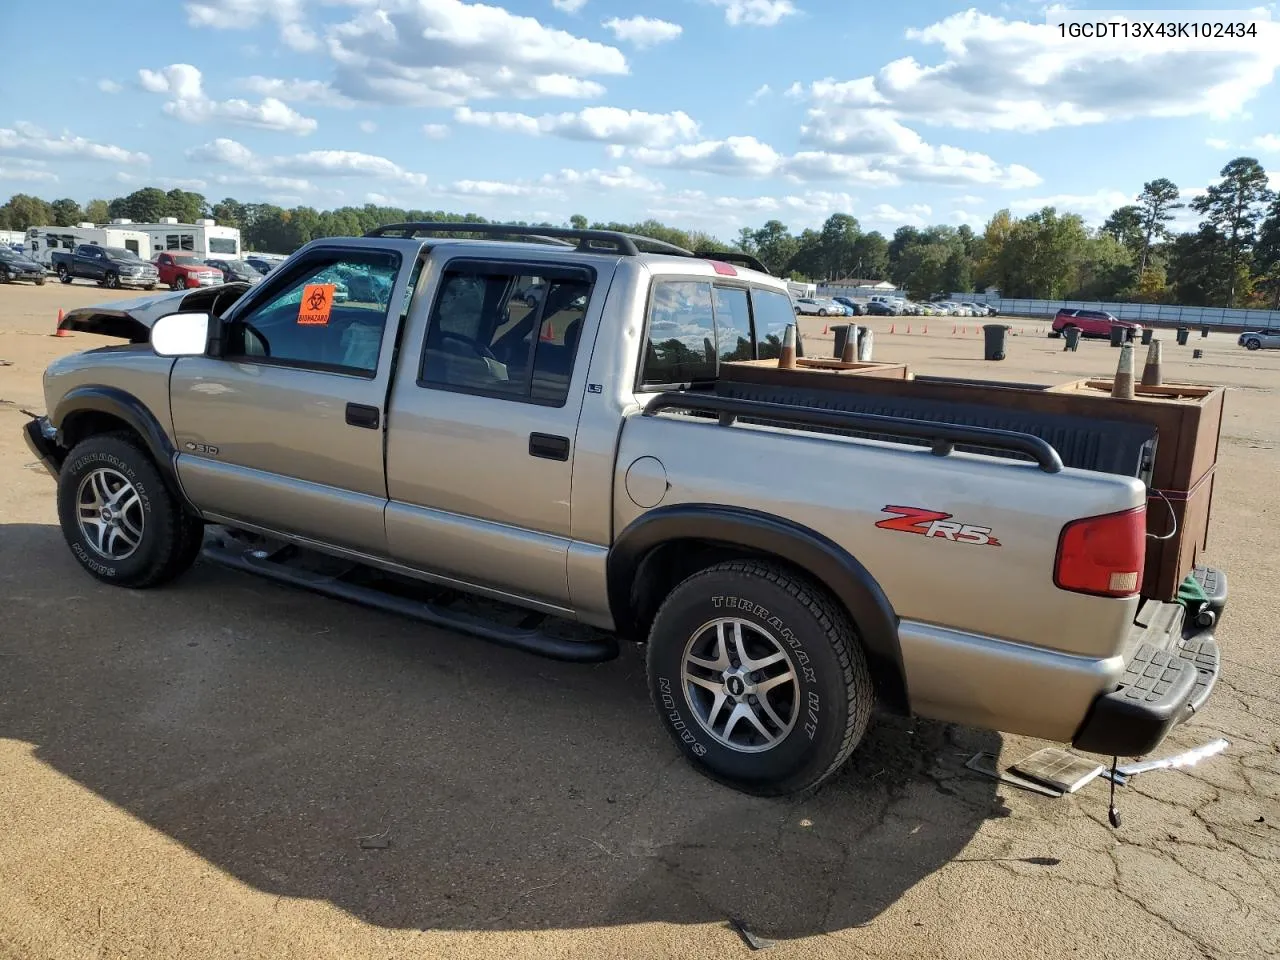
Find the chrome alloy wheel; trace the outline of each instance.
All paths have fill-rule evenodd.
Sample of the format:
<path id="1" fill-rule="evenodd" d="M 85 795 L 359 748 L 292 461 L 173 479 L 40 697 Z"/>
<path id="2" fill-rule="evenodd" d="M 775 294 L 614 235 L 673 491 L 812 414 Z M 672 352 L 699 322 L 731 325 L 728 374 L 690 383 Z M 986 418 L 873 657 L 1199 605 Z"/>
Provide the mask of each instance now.
<path id="1" fill-rule="evenodd" d="M 780 743 L 795 726 L 800 704 L 798 676 L 789 655 L 778 640 L 758 624 L 734 618 L 722 618 L 708 622 L 696 630 L 685 646 L 682 668 L 682 684 L 686 700 L 702 728 L 718 742 L 733 750 L 751 754 L 766 751 Z"/>
<path id="2" fill-rule="evenodd" d="M 99 467 L 86 475 L 80 483 L 76 498 L 77 517 L 81 533 L 92 550 L 105 559 L 117 561 L 126 559 L 138 549 L 144 533 L 145 517 L 141 499 L 131 482 L 121 473 L 111 468 Z"/>

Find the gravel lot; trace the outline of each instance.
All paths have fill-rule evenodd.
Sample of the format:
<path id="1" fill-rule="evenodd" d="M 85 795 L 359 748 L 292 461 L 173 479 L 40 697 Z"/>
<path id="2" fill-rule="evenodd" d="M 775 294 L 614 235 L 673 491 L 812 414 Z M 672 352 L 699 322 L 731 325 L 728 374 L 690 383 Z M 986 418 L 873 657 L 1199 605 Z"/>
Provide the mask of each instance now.
<path id="1" fill-rule="evenodd" d="M 1229 384 L 1209 559 L 1229 572 L 1233 593 L 1219 638 L 1228 659 L 1210 707 L 1171 738 L 1181 748 L 1226 735 L 1230 750 L 1189 770 L 1145 773 L 1120 792 L 1123 829 L 1108 827 L 1104 781 L 1055 800 L 984 781 L 962 766 L 974 751 L 991 750 L 1008 764 L 1043 744 L 923 721 L 879 720 L 853 762 L 831 786 L 805 802 L 751 799 L 711 784 L 681 762 L 652 715 L 636 654 L 593 668 L 556 664 L 201 564 L 171 588 L 137 594 L 98 585 L 75 565 L 56 527 L 52 483 L 20 441 L 21 406 L 42 412 L 41 369 L 55 355 L 100 344 L 94 337 L 51 338 L 56 309 L 134 294 L 55 284 L 0 290 L 0 363 L 0 883 L 0 958 L 127 957 L 733 957 L 751 952 L 728 922 L 737 917 L 780 957 L 1111 957 L 1127 948 L 1156 958 L 1263 957 L 1280 953 L 1280 605 L 1271 586 L 1280 579 L 1280 512 L 1274 492 L 1280 460 L 1280 352 L 1245 353 L 1228 334 L 1191 342 L 1207 351 L 1199 362 L 1167 336 L 1167 377 Z M 950 318 L 912 318 L 913 336 L 876 319 L 876 359 L 907 359 L 918 371 L 1046 381 L 1112 372 L 1117 353 L 1099 341 L 1066 355 L 1039 322 L 1017 322 L 1006 362 L 983 363 L 980 336 L 953 334 Z M 831 350 L 820 318 L 804 320 L 809 355 Z"/>

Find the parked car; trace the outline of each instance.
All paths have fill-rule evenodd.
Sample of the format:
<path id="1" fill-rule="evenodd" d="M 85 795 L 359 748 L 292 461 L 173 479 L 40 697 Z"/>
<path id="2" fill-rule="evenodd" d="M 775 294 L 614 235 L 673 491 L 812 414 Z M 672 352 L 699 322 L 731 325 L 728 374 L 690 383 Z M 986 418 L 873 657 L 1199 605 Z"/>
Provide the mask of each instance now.
<path id="1" fill-rule="evenodd" d="M 978 317 L 986 317 L 994 315 L 994 309 L 983 303 L 964 301 L 960 304 L 969 310 L 971 316 Z"/>
<path id="2" fill-rule="evenodd" d="M 1110 338 L 1113 325 L 1140 330 L 1141 324 L 1120 320 L 1107 311 L 1079 309 L 1060 309 L 1055 316 L 1048 336 L 1055 337 L 1061 336 L 1063 330 L 1069 327 L 1079 328 L 1081 337 L 1086 338 Z"/>
<path id="3" fill-rule="evenodd" d="M 0 245 L 0 284 L 18 281 L 30 281 L 42 286 L 46 281 L 46 271 L 42 265 L 11 249 L 6 245 Z"/>
<path id="4" fill-rule="evenodd" d="M 192 255 L 163 252 L 157 256 L 154 262 L 160 281 L 175 290 L 224 284 L 223 271 L 207 266 Z"/>
<path id="5" fill-rule="evenodd" d="M 825 317 L 832 314 L 843 315 L 843 307 L 837 312 L 832 306 L 817 299 L 804 297 L 795 299 L 795 313 L 802 315 L 815 315 Z"/>
<path id="6" fill-rule="evenodd" d="M 278 265 L 278 262 L 259 257 L 247 257 L 244 261 L 256 270 L 263 275 L 269 274 L 274 267 Z"/>
<path id="7" fill-rule="evenodd" d="M 256 284 L 262 281 L 264 275 L 245 260 L 206 259 L 204 264 L 222 272 L 224 282 L 246 282 L 252 284 Z"/>
<path id="8" fill-rule="evenodd" d="M 108 247 L 91 244 L 80 244 L 71 252 L 56 250 L 51 253 L 51 266 L 62 283 L 71 284 L 74 279 L 91 279 L 108 288 L 131 287 L 141 287 L 147 290 L 154 290 L 159 280 L 159 274 L 154 266 L 143 261 L 137 254 L 126 248 Z"/>
<path id="9" fill-rule="evenodd" d="M 869 300 L 864 309 L 866 314 L 870 316 L 895 316 L 899 315 L 899 308 L 893 303 L 882 300 Z"/>
<path id="10" fill-rule="evenodd" d="M 840 296 L 831 299 L 847 308 L 849 316 L 858 316 L 863 315 L 864 311 L 862 306 L 851 298 Z"/>
<path id="11" fill-rule="evenodd" d="M 851 308 L 833 298 L 817 298 L 819 303 L 826 306 L 831 315 L 840 316 L 850 316 L 854 315 Z"/>
<path id="12" fill-rule="evenodd" d="M 1149 754 L 1209 700 L 1220 662 L 1211 624 L 1194 626 L 1182 605 L 1142 599 L 1149 490 L 1134 474 L 1069 466 L 1045 440 L 998 426 L 1007 411 L 994 409 L 984 431 L 907 415 L 878 417 L 870 440 L 865 417 L 812 407 L 783 385 L 772 402 L 714 394 L 722 356 L 762 353 L 758 332 L 795 321 L 783 279 L 697 256 L 643 253 L 628 234 L 556 230 L 582 245 L 510 242 L 552 227 L 422 222 L 352 240 L 311 241 L 262 285 L 178 293 L 70 310 L 59 327 L 128 341 L 54 359 L 42 378 L 46 411 L 23 426 L 25 442 L 54 478 L 61 536 L 86 575 L 118 588 L 151 588 L 183 574 L 201 554 L 207 561 L 410 617 L 519 650 L 584 663 L 614 658 L 623 640 L 645 645 L 647 687 L 675 748 L 707 775 L 748 792 L 779 795 L 811 790 L 839 771 L 863 737 L 873 708 L 1053 740 L 1108 757 Z M 386 304 L 332 303 L 321 279 L 350 266 L 381 277 L 393 292 Z M 537 312 L 509 297 L 532 271 L 550 286 Z M 173 608 L 139 593 L 128 604 L 137 623 L 155 622 Z M 215 601 L 222 584 L 206 579 L 189 589 L 212 593 L 202 623 L 238 616 Z M 489 233 L 505 242 L 458 241 L 447 233 Z M 1211 572 L 1221 617 L 1226 576 Z M 438 632 L 422 640 L 430 648 L 458 642 Z M 975 443 L 982 452 L 953 453 L 953 443 Z M 1017 603 L 990 602 L 992 584 Z M 491 682 L 481 670 L 463 682 Z"/>
<path id="13" fill-rule="evenodd" d="M 1238 345 L 1242 346 L 1249 350 L 1268 349 L 1280 349 L 1280 329 L 1271 329 L 1267 330 L 1255 331 L 1242 333 L 1238 339 Z"/>

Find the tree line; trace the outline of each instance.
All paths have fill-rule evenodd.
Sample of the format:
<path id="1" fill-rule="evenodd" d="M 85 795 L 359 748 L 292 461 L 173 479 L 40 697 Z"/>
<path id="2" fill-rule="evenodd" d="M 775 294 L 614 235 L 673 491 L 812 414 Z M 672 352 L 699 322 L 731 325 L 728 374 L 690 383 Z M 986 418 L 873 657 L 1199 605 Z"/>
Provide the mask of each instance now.
<path id="1" fill-rule="evenodd" d="M 889 237 L 875 230 L 864 231 L 855 216 L 833 212 L 820 228 L 793 233 L 781 220 L 771 219 L 757 229 L 743 228 L 730 244 L 704 232 L 684 230 L 651 219 L 638 223 L 601 222 L 575 213 L 569 225 L 632 232 L 696 250 L 741 250 L 759 257 L 774 274 L 799 280 L 830 281 L 845 279 L 891 280 L 915 298 L 993 288 L 1006 297 L 1176 303 L 1207 306 L 1280 307 L 1280 198 L 1268 186 L 1267 174 L 1257 159 L 1239 156 L 1221 169 L 1218 181 L 1186 205 L 1176 184 L 1163 177 L 1146 182 L 1136 203 L 1118 208 L 1097 228 L 1088 227 L 1081 215 L 1049 206 L 1020 218 L 999 209 L 979 234 L 966 225 L 902 226 Z M 101 224 L 118 217 L 149 223 L 167 215 L 188 223 L 205 216 L 241 230 L 245 250 L 287 254 L 316 237 L 360 235 L 383 224 L 405 221 L 489 222 L 474 213 L 407 209 L 371 204 L 327 210 L 241 202 L 231 198 L 211 203 L 200 193 L 147 187 L 111 200 L 93 199 L 84 206 L 67 197 L 51 201 L 19 193 L 0 208 L 0 229 L 20 230 L 39 225 L 70 226 L 86 220 Z M 1174 233 L 1169 225 L 1185 206 L 1201 218 L 1195 230 Z"/>

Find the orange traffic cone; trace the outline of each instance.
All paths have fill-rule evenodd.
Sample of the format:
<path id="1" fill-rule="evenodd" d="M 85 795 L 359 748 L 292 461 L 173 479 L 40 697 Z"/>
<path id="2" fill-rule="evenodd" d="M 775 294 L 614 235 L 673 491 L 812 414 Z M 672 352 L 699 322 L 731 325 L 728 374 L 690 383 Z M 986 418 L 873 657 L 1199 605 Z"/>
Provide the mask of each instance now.
<path id="1" fill-rule="evenodd" d="M 544 329 L 540 339 L 547 342 L 554 341 L 555 337 L 554 324 L 548 321 Z"/>
<path id="2" fill-rule="evenodd" d="M 829 334 L 829 325 L 825 324 L 824 323 L 824 327 L 823 334 L 824 336 Z"/>
<path id="3" fill-rule="evenodd" d="M 64 310 L 59 308 L 54 336 L 59 337 L 68 337 L 72 335 L 66 330 L 62 329 L 61 325 L 64 318 Z"/>
<path id="4" fill-rule="evenodd" d="M 896 323 L 892 323 L 889 333 L 894 335 L 896 327 Z"/>
<path id="5" fill-rule="evenodd" d="M 908 324 L 906 329 L 906 333 L 909 334 L 911 333 L 911 326 L 912 325 Z"/>
<path id="6" fill-rule="evenodd" d="M 922 333 L 926 335 L 928 334 L 928 328 L 926 324 L 922 329 Z"/>
<path id="7" fill-rule="evenodd" d="M 958 331 L 958 325 L 953 324 L 953 330 L 952 332 L 954 336 Z"/>

